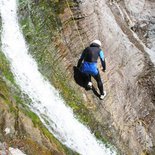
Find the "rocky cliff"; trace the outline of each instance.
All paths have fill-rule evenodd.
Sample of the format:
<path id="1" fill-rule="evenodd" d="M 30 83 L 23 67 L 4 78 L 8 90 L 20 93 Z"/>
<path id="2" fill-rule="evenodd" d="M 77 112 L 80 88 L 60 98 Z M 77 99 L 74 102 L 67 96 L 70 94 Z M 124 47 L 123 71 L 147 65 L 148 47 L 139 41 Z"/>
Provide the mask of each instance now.
<path id="1" fill-rule="evenodd" d="M 70 15 L 68 18 L 75 18 L 78 29 L 74 26 L 71 31 L 69 26 L 63 25 L 63 33 L 68 44 L 67 45 L 72 52 L 73 58 L 74 56 L 76 61 L 81 52 L 82 44 L 88 45 L 91 40 L 98 38 L 103 42 L 103 49 L 105 52 L 107 64 L 107 73 L 103 75 L 105 89 L 108 94 L 105 100 L 102 102 L 91 96 L 86 91 L 87 101 L 85 102 L 91 102 L 96 105 L 96 109 L 92 110 L 96 119 L 103 125 L 107 127 L 107 130 L 103 130 L 111 141 L 121 150 L 122 154 L 131 154 L 135 155 L 144 153 L 145 154 L 155 154 L 154 145 L 154 134 L 153 127 L 154 129 L 155 99 L 155 71 L 153 61 L 154 63 L 154 31 L 155 3 L 152 1 L 137 0 L 133 2 L 125 0 L 119 1 L 105 1 L 101 0 L 93 1 L 77 1 L 77 6 L 71 7 L 74 14 L 71 17 L 71 12 L 67 13 L 67 8 L 65 16 Z M 64 15 L 60 18 L 64 19 Z M 78 30 L 80 34 L 79 36 Z"/>
<path id="2" fill-rule="evenodd" d="M 74 112 L 81 121 L 90 127 L 97 137 L 105 142 L 113 144 L 118 150 L 120 154 L 127 155 L 155 154 L 155 130 L 153 130 L 155 126 L 155 84 L 154 53 L 154 36 L 155 2 L 150 0 L 137 0 L 133 1 L 125 0 L 87 0 L 63 1 L 44 1 L 40 0 L 30 1 L 23 1 L 21 0 L 19 4 L 19 19 L 27 42 L 29 46 L 29 50 L 38 63 L 41 73 L 50 80 L 53 85 L 58 89 L 66 101 L 66 103 L 72 107 Z M 100 101 L 97 96 L 97 88 L 94 80 L 93 83 L 95 88 L 94 91 L 87 91 L 75 82 L 75 77 L 76 71 L 74 67 L 84 47 L 88 46 L 90 42 L 98 37 L 102 42 L 102 47 L 106 57 L 107 67 L 107 73 L 101 73 L 104 83 L 104 87 L 107 92 L 107 96 L 104 101 Z M 34 128 L 30 118 L 26 118 L 21 112 L 17 112 L 19 108 L 15 108 L 15 117 L 11 116 L 9 111 L 10 107 L 3 103 L 5 95 L 1 88 L 1 101 L 3 116 L 1 120 L 1 129 L 2 137 L 4 137 L 5 123 L 6 118 L 12 118 L 13 126 L 17 125 L 17 131 L 24 135 L 29 135 L 28 137 L 33 141 L 33 135 L 25 128 Z M 2 64 L 0 69 L 3 74 L 2 79 L 6 78 L 13 83 L 10 77 L 10 73 L 6 72 L 7 68 Z M 28 145 L 32 146 L 40 143 L 44 147 L 42 141 L 45 139 L 38 129 L 34 129 L 38 134 L 37 142 Z M 53 147 L 47 138 L 46 141 L 48 145 L 46 148 L 47 151 Z M 10 84 L 3 80 L 1 85 L 6 84 L 3 88 L 10 88 Z M 13 102 L 9 99 L 9 103 L 17 107 L 20 101 Z M 60 152 L 65 154 L 65 151 L 59 151 L 58 146 L 54 144 L 54 151 Z M 24 126 L 25 119 L 28 119 L 29 126 Z M 71 154 L 71 152 L 66 152 L 66 154 Z M 24 121 L 20 118 L 25 117 Z M 14 134 L 15 136 L 15 130 L 13 127 Z M 16 117 L 20 115 L 19 119 Z M 13 144 L 15 142 L 9 141 Z M 30 155 L 29 151 L 26 152 Z"/>

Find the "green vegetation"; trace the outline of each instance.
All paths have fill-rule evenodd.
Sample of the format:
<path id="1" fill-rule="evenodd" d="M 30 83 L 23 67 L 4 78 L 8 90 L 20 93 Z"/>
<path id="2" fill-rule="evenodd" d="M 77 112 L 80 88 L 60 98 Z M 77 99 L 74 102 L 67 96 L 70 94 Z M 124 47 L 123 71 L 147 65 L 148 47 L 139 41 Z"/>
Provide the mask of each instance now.
<path id="1" fill-rule="evenodd" d="M 12 72 L 11 72 L 9 63 L 2 52 L 0 52 L 0 75 L 4 77 L 12 83 L 16 84 L 15 83 L 14 78 Z"/>
<path id="2" fill-rule="evenodd" d="M 52 75 L 51 69 L 52 65 L 51 62 L 53 61 L 53 57 L 57 51 L 56 47 L 55 49 L 56 44 L 53 42 L 59 34 L 60 30 L 61 24 L 60 20 L 57 15 L 61 11 L 63 12 L 64 6 L 65 8 L 65 3 L 63 2 L 59 3 L 59 1 L 50 1 L 48 2 L 43 0 L 34 2 L 30 1 L 25 1 L 20 0 L 19 11 L 20 20 L 24 34 L 25 37 L 29 45 L 30 52 L 36 60 L 40 69 L 41 72 L 45 75 L 49 77 L 51 73 Z"/>

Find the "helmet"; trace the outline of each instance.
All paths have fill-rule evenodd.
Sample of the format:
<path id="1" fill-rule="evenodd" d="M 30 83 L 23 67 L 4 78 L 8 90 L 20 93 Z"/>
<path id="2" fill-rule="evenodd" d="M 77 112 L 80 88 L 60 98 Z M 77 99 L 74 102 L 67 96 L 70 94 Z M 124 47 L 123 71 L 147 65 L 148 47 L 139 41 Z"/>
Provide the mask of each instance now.
<path id="1" fill-rule="evenodd" d="M 99 40 L 95 40 L 90 43 L 93 44 L 94 43 L 99 45 L 100 47 L 101 45 L 101 41 Z"/>

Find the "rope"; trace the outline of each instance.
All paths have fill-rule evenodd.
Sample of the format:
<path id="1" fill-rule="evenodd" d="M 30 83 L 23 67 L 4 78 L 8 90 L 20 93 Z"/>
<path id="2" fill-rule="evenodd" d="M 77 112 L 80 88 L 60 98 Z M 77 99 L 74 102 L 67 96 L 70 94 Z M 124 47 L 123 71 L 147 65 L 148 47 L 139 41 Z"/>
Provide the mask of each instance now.
<path id="1" fill-rule="evenodd" d="M 78 34 L 84 50 L 85 46 L 84 44 L 80 33 L 76 22 L 72 11 L 69 4 L 68 0 L 66 0 L 66 3 L 69 9 L 73 20 Z M 107 76 L 106 74 L 105 78 L 106 76 L 105 80 L 106 78 L 108 90 L 110 92 L 110 87 Z M 110 93 L 110 101 L 112 102 L 112 97 Z M 93 109 L 97 109 L 96 108 L 95 104 L 94 106 L 92 106 Z"/>
<path id="2" fill-rule="evenodd" d="M 72 11 L 70 6 L 68 0 L 66 0 L 66 3 L 70 11 L 71 15 L 72 18 L 75 25 L 75 27 L 79 36 L 81 43 L 83 47 L 84 50 L 85 46 L 84 44 L 81 36 L 76 22 Z"/>
<path id="3" fill-rule="evenodd" d="M 66 0 L 66 3 L 70 11 L 71 16 L 73 20 L 76 30 L 80 39 L 83 49 L 85 48 L 85 45 L 84 44 L 80 33 L 76 22 L 72 11 L 70 6 L 68 0 Z M 88 103 L 90 104 L 87 104 L 87 107 L 90 109 L 96 109 L 96 105 L 95 104 L 91 104 L 93 103 L 91 102 L 89 97 L 87 95 L 87 97 L 89 101 Z"/>

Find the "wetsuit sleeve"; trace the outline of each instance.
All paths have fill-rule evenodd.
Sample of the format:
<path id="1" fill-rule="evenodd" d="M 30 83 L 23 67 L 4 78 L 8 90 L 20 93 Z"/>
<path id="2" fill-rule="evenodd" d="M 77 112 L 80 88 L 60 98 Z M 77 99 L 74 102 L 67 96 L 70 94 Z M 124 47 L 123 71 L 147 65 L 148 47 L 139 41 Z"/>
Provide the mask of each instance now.
<path id="1" fill-rule="evenodd" d="M 105 61 L 104 52 L 101 50 L 99 54 L 99 55 L 103 69 L 104 70 L 106 70 L 106 65 Z"/>
<path id="2" fill-rule="evenodd" d="M 80 68 L 82 64 L 83 59 L 84 60 L 85 55 L 85 51 L 84 49 L 83 53 L 82 53 L 77 65 L 77 68 Z"/>

